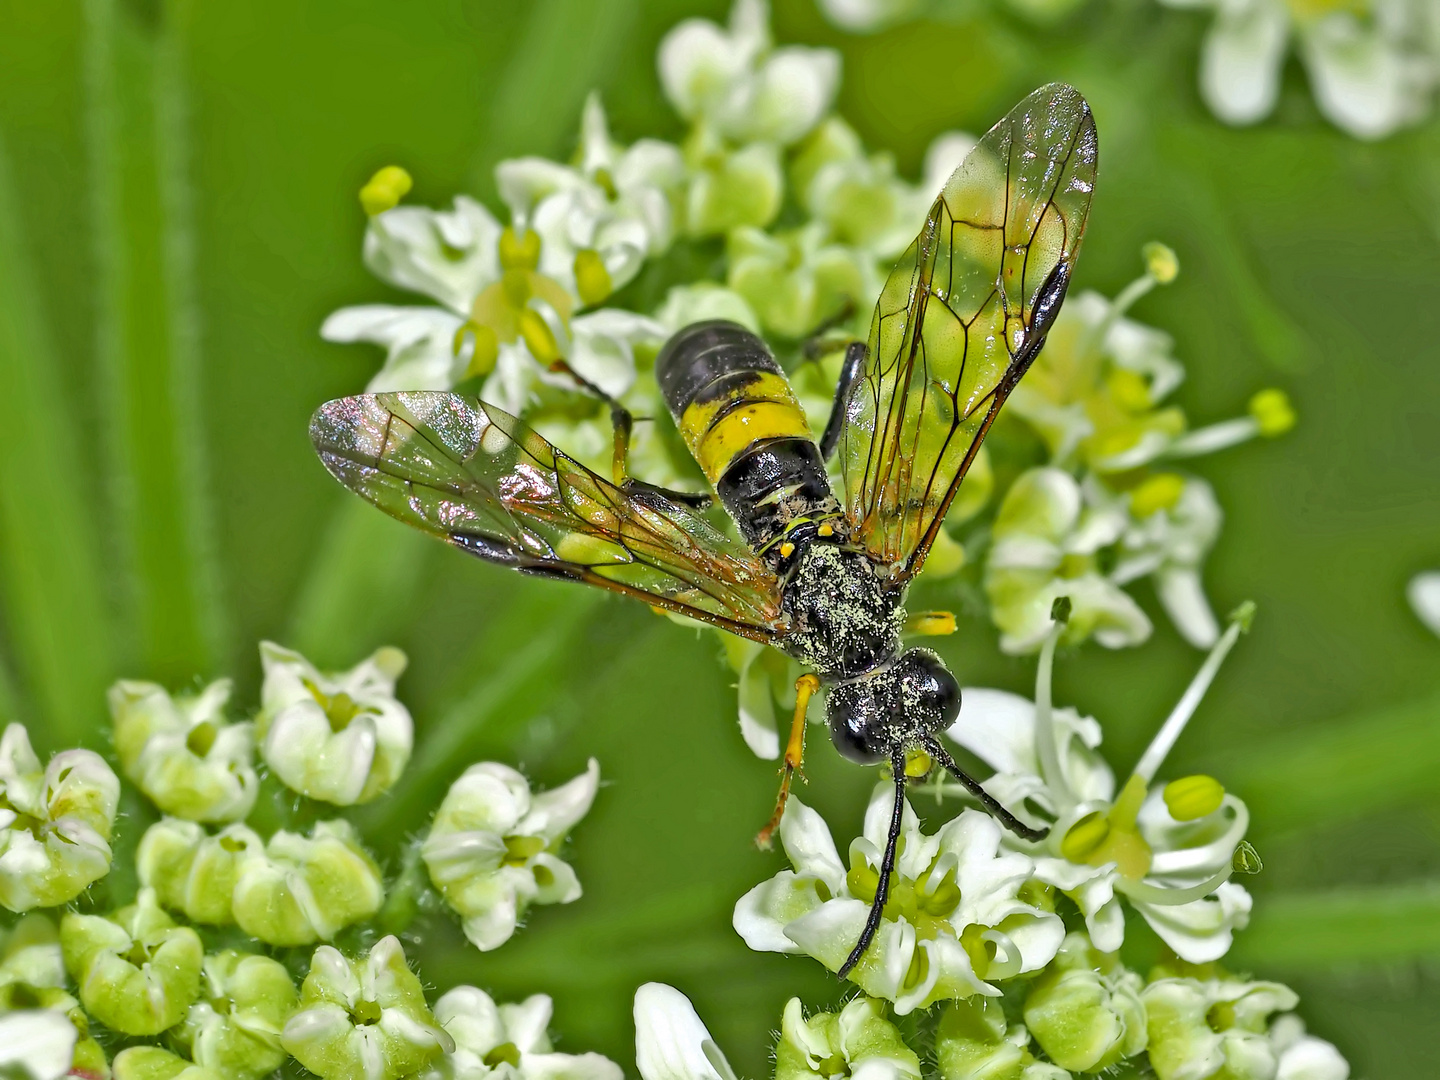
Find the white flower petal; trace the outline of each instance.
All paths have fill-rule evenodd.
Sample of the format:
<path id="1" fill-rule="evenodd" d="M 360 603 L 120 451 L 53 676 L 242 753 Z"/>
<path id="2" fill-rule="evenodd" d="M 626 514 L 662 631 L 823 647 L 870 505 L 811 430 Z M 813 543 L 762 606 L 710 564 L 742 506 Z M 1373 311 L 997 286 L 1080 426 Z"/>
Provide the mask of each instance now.
<path id="1" fill-rule="evenodd" d="M 1222 5 L 1202 47 L 1200 78 L 1202 96 L 1218 118 L 1230 124 L 1249 124 L 1264 118 L 1273 109 L 1278 95 L 1279 78 L 1289 31 L 1289 15 L 1281 0 L 1242 0 Z"/>
<path id="2" fill-rule="evenodd" d="M 422 207 L 398 206 L 370 219 L 364 242 L 364 261 L 371 271 L 390 284 L 430 296 L 458 314 L 466 315 L 479 291 L 499 278 L 498 245 L 501 226 L 486 209 L 472 198 L 457 195 L 452 211 L 437 211 Z"/>
<path id="3" fill-rule="evenodd" d="M 1422 623 L 1440 637 L 1440 571 L 1429 571 L 1416 575 L 1407 585 L 1407 597 L 1413 610 Z"/>
<path id="4" fill-rule="evenodd" d="M 1352 135 L 1366 139 L 1380 139 L 1423 114 L 1427 105 L 1427 81 L 1418 57 L 1407 56 L 1383 37 L 1379 26 L 1363 26 L 1350 12 L 1338 11 L 1307 27 L 1301 35 L 1301 47 L 1318 107 L 1325 116 Z"/>
<path id="5" fill-rule="evenodd" d="M 1162 604 L 1181 635 L 1194 647 L 1205 649 L 1212 647 L 1219 639 L 1219 625 L 1206 597 L 1198 570 L 1190 568 L 1162 569 L 1156 576 L 1157 592 Z"/>
<path id="6" fill-rule="evenodd" d="M 811 874 L 824 881 L 832 890 L 837 891 L 843 886 L 846 870 L 840 858 L 829 829 L 821 816 L 793 795 L 788 801 L 780 826 L 781 842 L 794 868 L 801 873 Z"/>
<path id="7" fill-rule="evenodd" d="M 1134 907 L 1173 951 L 1189 963 L 1207 963 L 1218 959 L 1228 952 L 1235 930 L 1244 928 L 1248 923 L 1253 900 L 1243 886 L 1227 881 L 1217 888 L 1214 896 L 1181 905 L 1161 905 L 1131 900 Z"/>
<path id="8" fill-rule="evenodd" d="M 20 1010 L 0 1017 L 0 1074 L 33 1080 L 58 1080 L 69 1072 L 77 1035 L 77 1029 L 62 1012 L 47 1010 Z"/>
<path id="9" fill-rule="evenodd" d="M 658 983 L 647 983 L 637 990 L 634 1003 L 634 1017 L 636 1028 L 636 1065 L 643 1080 L 735 1080 L 734 1073 L 688 999 L 673 987 Z"/>
<path id="10" fill-rule="evenodd" d="M 552 841 L 564 835 L 587 814 L 593 803 L 599 784 L 599 765 L 596 759 L 590 758 L 585 772 L 565 784 L 532 797 L 529 811 L 514 828 L 520 834 L 542 836 Z"/>

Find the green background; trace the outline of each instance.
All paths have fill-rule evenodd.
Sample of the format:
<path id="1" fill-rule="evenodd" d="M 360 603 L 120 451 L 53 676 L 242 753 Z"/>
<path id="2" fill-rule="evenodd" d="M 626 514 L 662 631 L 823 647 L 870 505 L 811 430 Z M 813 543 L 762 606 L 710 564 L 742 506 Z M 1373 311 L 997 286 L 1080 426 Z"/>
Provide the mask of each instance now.
<path id="1" fill-rule="evenodd" d="M 395 797 L 357 814 L 370 844 L 390 861 L 466 763 L 497 757 L 552 785 L 599 756 L 606 784 L 571 848 L 586 896 L 571 907 L 538 909 L 511 943 L 482 957 L 443 916 L 427 920 L 406 947 L 436 990 L 468 980 L 508 998 L 551 992 L 561 1049 L 597 1049 L 632 1068 L 630 997 L 640 981 L 669 980 L 690 995 L 742 1075 L 768 1075 L 769 1033 L 791 993 L 815 1007 L 840 1000 L 841 988 L 811 961 L 750 953 L 728 926 L 732 901 L 783 862 L 749 845 L 773 798 L 774 772 L 743 747 L 714 642 L 623 602 L 504 573 L 406 534 L 329 481 L 309 450 L 305 423 L 315 404 L 364 385 L 379 353 L 319 341 L 321 319 L 342 304 L 398 300 L 361 268 L 358 188 L 378 165 L 401 163 L 417 178 L 412 200 L 438 206 L 463 189 L 490 197 L 492 164 L 516 153 L 570 154 L 585 93 L 601 89 L 619 139 L 682 133 L 659 93 L 653 55 L 665 30 L 689 13 L 724 19 L 723 3 L 444 0 L 1 1 L 0 51 L 0 715 L 25 720 L 41 753 L 74 743 L 107 747 L 104 687 L 122 674 L 182 685 L 230 673 L 240 712 L 256 701 L 259 639 L 274 638 L 338 667 L 389 641 L 413 658 L 400 690 L 417 719 L 417 756 Z M 1290 981 L 1314 1030 L 1338 1043 L 1360 1077 L 1432 1077 L 1440 947 L 1440 647 L 1402 603 L 1405 581 L 1440 561 L 1440 238 L 1440 127 L 1435 122 L 1375 145 L 1354 142 L 1320 120 L 1293 61 L 1275 117 L 1253 130 L 1227 130 L 1206 113 L 1193 87 L 1204 18 L 1137 0 L 1093 0 L 1060 26 L 1038 30 L 999 12 L 850 38 L 823 24 L 809 0 L 785 0 L 774 13 L 778 39 L 835 46 L 845 55 L 839 110 L 913 177 L 929 139 L 948 127 L 981 131 L 1033 85 L 1065 78 L 1090 97 L 1102 137 L 1101 179 L 1078 284 L 1113 293 L 1138 273 L 1140 243 L 1162 238 L 1180 253 L 1179 282 L 1144 299 L 1135 316 L 1174 335 L 1190 376 L 1177 396 L 1195 422 L 1237 415 L 1256 388 L 1284 386 L 1302 417 L 1291 436 L 1200 461 L 1228 516 L 1205 578 L 1218 610 L 1252 597 L 1261 610 L 1165 771 L 1213 770 L 1250 802 L 1265 872 L 1253 881 L 1256 917 L 1231 954 L 1234 966 Z M 1059 659 L 1057 696 L 1102 719 L 1112 762 L 1128 769 L 1198 663 L 1140 586 L 1158 631 L 1146 647 L 1112 654 L 1091 645 Z M 1034 661 L 999 656 L 990 627 L 972 618 L 938 647 L 965 683 L 1029 690 Z M 873 777 L 818 746 L 803 796 L 851 836 Z M 149 819 L 137 800 L 118 826 L 123 850 Z"/>

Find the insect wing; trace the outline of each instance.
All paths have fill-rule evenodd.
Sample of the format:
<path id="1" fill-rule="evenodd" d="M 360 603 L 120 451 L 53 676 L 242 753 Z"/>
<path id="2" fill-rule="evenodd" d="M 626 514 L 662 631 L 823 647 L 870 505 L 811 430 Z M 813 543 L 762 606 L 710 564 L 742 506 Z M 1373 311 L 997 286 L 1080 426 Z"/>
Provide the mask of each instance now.
<path id="1" fill-rule="evenodd" d="M 311 423 L 311 438 L 325 467 L 342 483 L 389 514 L 482 558 L 529 572 L 568 578 L 618 591 L 759 640 L 771 640 L 780 629 L 779 585 L 773 574 L 743 545 L 724 536 L 694 513 L 650 492 L 628 493 L 561 453 L 521 420 L 482 402 L 443 392 L 403 392 L 356 396 L 332 401 L 318 409 Z"/>
<path id="2" fill-rule="evenodd" d="M 841 458 L 848 513 L 870 555 L 903 581 L 918 572 L 949 505 L 998 409 L 1035 357 L 1063 299 L 1088 215 L 1097 167 L 1098 143 L 1090 108 L 1076 89 L 1053 83 L 1034 91 L 983 137 L 952 176 L 931 209 L 921 232 L 887 279 L 872 319 L 866 370 L 848 398 Z"/>

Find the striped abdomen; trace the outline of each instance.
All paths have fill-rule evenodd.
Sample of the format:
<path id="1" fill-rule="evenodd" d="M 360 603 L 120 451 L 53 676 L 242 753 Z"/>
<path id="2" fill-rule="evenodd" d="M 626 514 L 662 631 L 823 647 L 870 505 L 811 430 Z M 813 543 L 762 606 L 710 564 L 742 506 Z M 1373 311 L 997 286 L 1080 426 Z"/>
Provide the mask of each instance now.
<path id="1" fill-rule="evenodd" d="M 841 525 L 841 511 L 831 492 L 824 464 L 801 407 L 783 373 L 763 341 L 736 323 L 713 321 L 688 326 L 669 339 L 657 360 L 655 375 L 687 445 L 747 542 L 777 565 L 790 557 L 795 545 L 816 535 L 831 537 Z"/>

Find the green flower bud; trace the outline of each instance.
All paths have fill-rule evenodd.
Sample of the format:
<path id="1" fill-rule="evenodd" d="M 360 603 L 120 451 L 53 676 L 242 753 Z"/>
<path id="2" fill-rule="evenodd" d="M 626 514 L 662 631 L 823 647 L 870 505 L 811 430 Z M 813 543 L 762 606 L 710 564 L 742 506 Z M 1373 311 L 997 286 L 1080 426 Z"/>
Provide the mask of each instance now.
<path id="1" fill-rule="evenodd" d="M 812 1080 L 816 1077 L 853 1076 L 863 1071 L 868 1080 L 919 1080 L 921 1073 L 918 1057 L 905 1044 L 897 1028 L 886 1018 L 887 1006 L 883 1001 L 862 996 L 850 1002 L 838 1013 L 820 1013 L 805 1019 L 799 998 L 791 998 L 784 1010 L 780 1040 L 776 1048 L 776 1080 Z"/>
<path id="2" fill-rule="evenodd" d="M 1279 983 L 1248 982 L 1223 975 L 1215 978 L 1169 977 L 1166 969 L 1158 969 L 1141 995 L 1147 1015 L 1150 1062 L 1159 1080 L 1193 1080 L 1213 1077 L 1222 1080 L 1273 1080 L 1279 1056 L 1267 1033 L 1270 1014 L 1293 1009 L 1299 1000 L 1293 992 Z M 1178 970 L 1192 970 L 1183 965 Z"/>
<path id="3" fill-rule="evenodd" d="M 195 1062 L 233 1080 L 251 1080 L 272 1072 L 283 1064 L 287 1056 L 279 1042 L 285 1023 L 298 1007 L 298 995 L 286 967 L 271 958 L 229 950 L 205 957 L 200 996 L 175 1034 Z"/>
<path id="4" fill-rule="evenodd" d="M 1023 1025 L 1007 1026 L 1000 999 L 973 997 L 952 1002 L 942 1015 L 937 1031 L 935 1048 L 937 1064 L 943 1080 L 1070 1080 L 1070 1074 L 1056 1065 L 1036 1060 L 1029 1048 L 1029 1037 Z"/>
<path id="5" fill-rule="evenodd" d="M 401 945 L 393 935 L 380 940 L 367 955 L 352 961 L 331 946 L 318 947 L 300 993 L 300 1008 L 283 1027 L 282 1044 L 302 1065 L 325 1080 L 392 1080 L 413 1072 L 455 1048 L 454 1040 L 438 1025 L 426 1004 L 421 984 L 407 966 Z"/>
<path id="6" fill-rule="evenodd" d="M 257 719 L 263 758 L 281 781 L 299 793 L 340 806 L 366 802 L 392 787 L 408 762 L 413 742 L 413 723 L 409 713 L 394 695 L 395 683 L 407 664 L 404 653 L 386 646 L 348 672 L 322 673 L 300 654 L 265 641 L 260 648 L 264 672 L 261 712 Z"/>
<path id="7" fill-rule="evenodd" d="M 317 822 L 308 838 L 285 831 L 277 832 L 265 846 L 263 855 L 249 847 L 239 864 L 233 892 L 232 912 L 235 922 L 250 935 L 273 945 L 302 945 L 329 939 L 345 927 L 373 916 L 380 908 L 384 895 L 380 869 L 361 845 L 353 827 L 344 820 Z"/>
<path id="8" fill-rule="evenodd" d="M 154 889 L 159 903 L 166 908 L 184 913 L 188 920 L 198 923 L 223 925 L 233 923 L 232 898 L 241 867 L 248 859 L 264 859 L 264 843 L 254 831 L 243 825 L 232 825 L 211 836 L 195 823 L 167 817 L 150 827 L 143 836 L 136 855 L 137 870 L 141 884 Z"/>
<path id="9" fill-rule="evenodd" d="M 195 821 L 218 823 L 243 819 L 253 807 L 260 783 L 253 767 L 254 735 L 252 723 L 227 724 L 222 711 L 231 691 L 230 680 L 218 680 L 197 695 L 170 696 L 159 684 L 122 680 L 111 687 L 108 697 L 114 728 L 115 745 L 125 774 L 164 813 Z"/>
<path id="10" fill-rule="evenodd" d="M 0 953 L 0 1012 L 39 1007 L 52 1007 L 49 1002 L 40 1002 L 37 995 L 43 990 L 64 988 L 65 980 L 64 962 L 55 925 L 47 915 L 33 914 L 22 918 L 4 938 Z"/>
<path id="11" fill-rule="evenodd" d="M 1174 250 L 1156 240 L 1143 245 L 1142 254 L 1148 274 L 1158 283 L 1163 285 L 1172 283 L 1178 275 L 1180 269 L 1178 258 Z"/>
<path id="12" fill-rule="evenodd" d="M 193 929 L 178 926 L 158 907 L 153 890 L 143 889 L 134 903 L 106 917 L 66 913 L 61 925 L 61 941 L 66 967 L 79 986 L 80 999 L 89 1014 L 120 1033 L 137 1036 L 158 1034 L 179 1022 L 198 993 L 203 956 L 201 941 Z"/>
<path id="13" fill-rule="evenodd" d="M 687 223 L 690 233 L 697 237 L 719 235 L 742 226 L 766 227 L 780 210 L 784 185 L 778 150 L 771 144 L 755 143 L 736 150 L 714 145 L 693 144 L 687 148 L 694 170 L 687 198 Z"/>
<path id="14" fill-rule="evenodd" d="M 1139 996 L 1144 983 L 1140 976 L 1123 968 L 1114 954 L 1105 954 L 1094 948 L 1084 933 L 1069 934 L 1052 964 L 1033 982 L 1024 1007 L 1024 1018 L 1030 1032 L 1052 1062 L 1068 1070 L 1086 1072 L 1101 1071 L 1146 1049 L 1146 1013 Z"/>
<path id="15" fill-rule="evenodd" d="M 818 324 L 869 289 L 867 270 L 854 250 L 825 242 L 825 229 L 814 225 L 773 236 L 751 226 L 732 230 L 727 243 L 730 262 L 727 284 L 745 299 L 759 317 L 764 328 L 785 337 L 802 338 Z"/>
<path id="16" fill-rule="evenodd" d="M 69 750 L 56 754 L 43 769 L 32 749 L 24 726 L 10 723 L 0 740 L 0 905 L 17 912 L 67 903 L 109 871 L 112 857 L 109 841 L 119 795 L 119 781 L 103 759 L 89 750 Z"/>
<path id="17" fill-rule="evenodd" d="M 190 1062 L 162 1048 L 155 1046 L 135 1046 L 121 1051 L 116 1057 L 113 1066 L 113 1080 L 228 1080 L 225 1073 Z"/>

